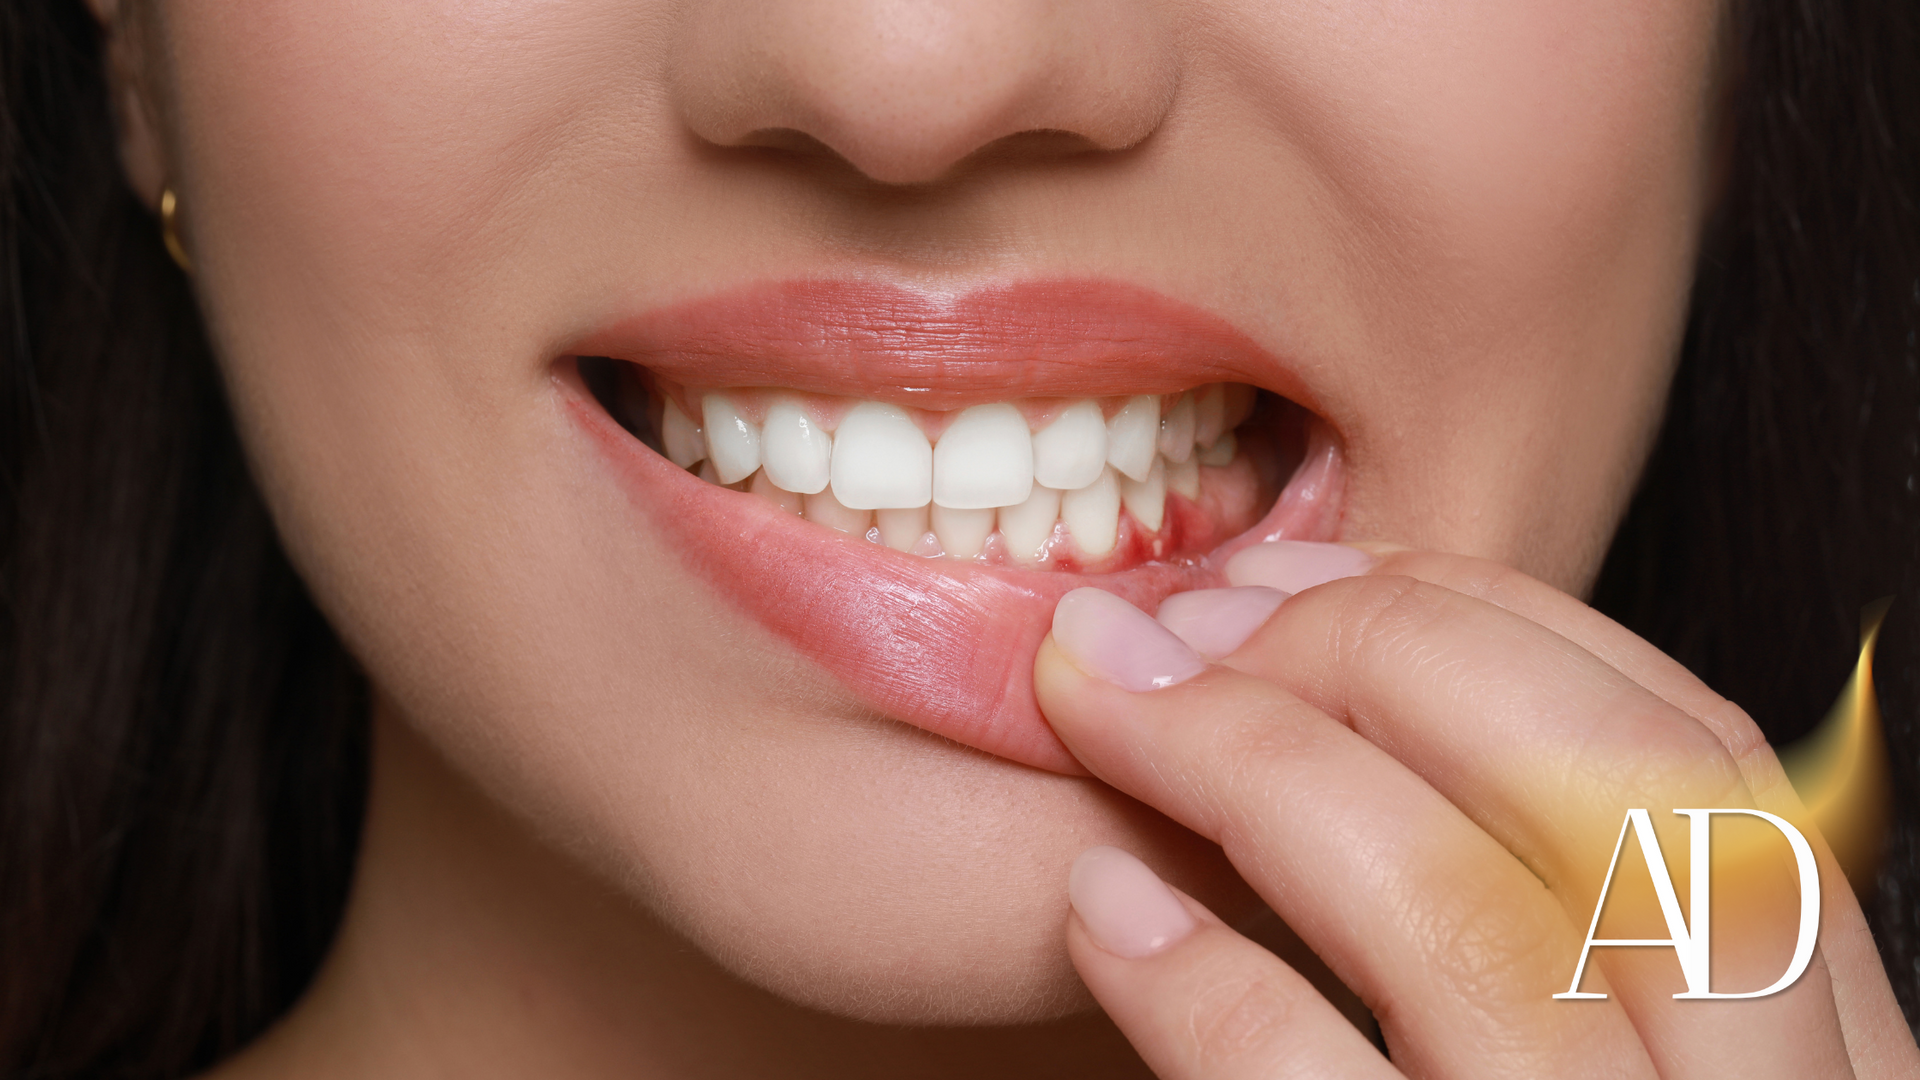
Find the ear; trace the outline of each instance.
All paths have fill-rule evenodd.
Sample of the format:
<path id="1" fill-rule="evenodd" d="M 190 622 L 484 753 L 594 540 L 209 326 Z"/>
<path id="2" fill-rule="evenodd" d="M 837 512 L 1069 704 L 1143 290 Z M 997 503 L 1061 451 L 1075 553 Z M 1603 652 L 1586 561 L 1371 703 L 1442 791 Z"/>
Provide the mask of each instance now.
<path id="1" fill-rule="evenodd" d="M 107 89 L 117 131 L 122 170 L 135 195 L 150 208 L 157 208 L 160 192 L 170 174 L 154 77 L 155 71 L 149 44 L 148 4 L 142 0 L 85 0 L 103 31 Z"/>

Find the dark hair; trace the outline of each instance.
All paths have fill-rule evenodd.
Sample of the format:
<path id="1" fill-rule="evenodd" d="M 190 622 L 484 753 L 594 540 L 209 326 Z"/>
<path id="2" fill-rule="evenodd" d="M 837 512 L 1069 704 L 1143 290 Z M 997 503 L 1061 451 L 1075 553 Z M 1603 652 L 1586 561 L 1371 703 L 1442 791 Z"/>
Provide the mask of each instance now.
<path id="1" fill-rule="evenodd" d="M 120 181 L 96 28 L 78 0 L 13 0 L 0 8 L 0 305 L 5 370 L 0 383 L 0 817 L 0 1076 L 172 1077 L 209 1066 L 263 1030 L 306 986 L 335 929 L 352 866 L 365 787 L 367 698 L 363 681 L 290 568 L 247 472 L 192 295 L 161 249 L 154 222 Z M 1920 1003 L 1920 605 L 1920 351 L 1920 157 L 1920 15 L 1900 0 L 1735 0 L 1728 180 L 1705 241 L 1684 353 L 1659 446 L 1599 582 L 1596 602 L 1749 708 L 1776 742 L 1798 736 L 1831 702 L 1851 662 L 1861 604 L 1897 592 L 1879 669 L 1902 806 L 1872 917 L 1908 1017 Z"/>

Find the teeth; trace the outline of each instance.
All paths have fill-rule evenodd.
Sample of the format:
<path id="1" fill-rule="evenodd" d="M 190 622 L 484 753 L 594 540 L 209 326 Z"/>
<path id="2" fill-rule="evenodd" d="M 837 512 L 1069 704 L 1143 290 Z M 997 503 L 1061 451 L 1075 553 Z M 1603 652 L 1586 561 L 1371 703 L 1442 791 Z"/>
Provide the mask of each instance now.
<path id="1" fill-rule="evenodd" d="M 1171 462 L 1180 463 L 1186 462 L 1193 452 L 1196 422 L 1195 408 L 1191 394 L 1182 394 L 1174 406 L 1161 421 L 1158 434 L 1158 451 Z"/>
<path id="2" fill-rule="evenodd" d="M 762 469 L 754 474 L 748 490 L 753 494 L 766 499 L 791 513 L 798 514 L 803 512 L 804 501 L 802 495 L 784 489 L 769 478 L 768 470 Z"/>
<path id="3" fill-rule="evenodd" d="M 1239 384 L 1211 384 L 1180 395 L 1137 395 L 1124 401 L 1109 420 L 1103 413 L 1113 400 L 1071 399 L 1035 433 L 1026 418 L 1036 410 L 1026 403 L 990 402 L 937 418 L 878 401 L 815 404 L 813 413 L 792 390 L 752 388 L 707 392 L 693 416 L 669 396 L 661 407 L 660 435 L 666 456 L 709 482 L 742 490 L 811 521 L 913 555 L 1004 561 L 1027 566 L 1052 564 L 1054 537 L 1073 540 L 1067 556 L 1100 559 L 1117 550 L 1122 512 L 1130 515 L 1153 555 L 1165 554 L 1169 496 L 1200 499 L 1202 466 L 1227 466 L 1239 452 L 1235 427 L 1253 412 L 1257 391 Z M 919 425 L 924 421 L 941 435 L 933 441 Z M 988 553 L 996 529 L 1002 540 Z"/>
<path id="4" fill-rule="evenodd" d="M 1200 490 L 1199 471 L 1199 461 L 1190 458 L 1182 462 L 1170 462 L 1166 467 L 1166 481 L 1168 490 L 1180 494 L 1191 501 L 1198 499 Z"/>
<path id="5" fill-rule="evenodd" d="M 707 452 L 700 427 L 692 421 L 672 398 L 668 397 L 665 402 L 661 430 L 662 441 L 667 457 L 681 468 L 690 468 L 704 458 Z"/>
<path id="6" fill-rule="evenodd" d="M 1227 429 L 1225 389 L 1224 384 L 1211 384 L 1198 394 L 1195 400 L 1195 443 L 1202 447 L 1211 447 Z"/>
<path id="7" fill-rule="evenodd" d="M 1232 432 L 1223 432 L 1197 455 L 1198 464 L 1209 466 L 1224 466 L 1230 464 L 1237 450 L 1237 441 Z"/>
<path id="8" fill-rule="evenodd" d="M 823 490 L 829 483 L 832 446 L 832 437 L 818 426 L 796 402 L 782 399 L 768 409 L 762 428 L 761 452 L 766 473 L 780 487 L 788 491 L 809 495 Z"/>
<path id="9" fill-rule="evenodd" d="M 1121 482 L 1122 503 L 1138 524 L 1148 532 L 1158 532 L 1164 521 L 1167 482 L 1165 461 L 1157 457 L 1145 481 L 1123 478 Z"/>
<path id="10" fill-rule="evenodd" d="M 958 558 L 973 558 L 984 550 L 985 542 L 994 529 L 996 514 L 994 509 L 954 509 L 935 503 L 931 509 L 931 527 L 945 554 Z"/>
<path id="11" fill-rule="evenodd" d="M 923 507 L 932 499 L 933 450 L 925 435 L 903 409 L 868 400 L 853 406 L 836 429 L 830 468 L 832 494 L 845 506 L 859 509 Z"/>
<path id="12" fill-rule="evenodd" d="M 1085 400 L 1072 404 L 1046 427 L 1031 437 L 1034 482 L 1058 489 L 1071 490 L 1084 487 L 1096 481 L 1107 463 L 1108 449 L 1107 426 L 1097 402 Z"/>
<path id="13" fill-rule="evenodd" d="M 1060 516 L 1082 553 L 1091 557 L 1102 556 L 1113 550 L 1117 542 L 1118 520 L 1122 499 L 1118 475 L 1108 467 L 1091 485 L 1063 493 L 1060 504 Z"/>
<path id="14" fill-rule="evenodd" d="M 1144 480 L 1151 468 L 1156 450 L 1156 439 L 1159 429 L 1159 399 L 1152 395 L 1141 395 L 1129 399 L 1122 409 L 1107 422 L 1108 449 L 1107 460 L 1117 470 L 1133 480 Z"/>
<path id="15" fill-rule="evenodd" d="M 829 489 L 804 496 L 804 515 L 810 521 L 856 536 L 864 536 L 873 523 L 873 511 L 848 508 L 836 499 Z"/>
<path id="16" fill-rule="evenodd" d="M 933 453 L 933 501 L 953 509 L 982 509 L 1023 503 L 1034 484 L 1033 440 L 1024 417 L 1016 407 L 1002 403 L 970 407 L 959 414 L 945 431 Z"/>
<path id="17" fill-rule="evenodd" d="M 911 508 L 886 508 L 875 511 L 875 520 L 883 545 L 906 553 L 912 550 L 929 530 L 929 517 L 928 506 L 923 506 Z"/>
<path id="18" fill-rule="evenodd" d="M 707 456 L 713 464 L 722 484 L 731 484 L 750 476 L 761 465 L 761 442 L 759 429 L 738 411 L 729 399 L 721 394 L 708 394 L 702 399 L 703 425 Z"/>
<path id="19" fill-rule="evenodd" d="M 1042 560 L 1061 506 L 1061 491 L 1035 484 L 1028 498 L 1020 504 L 1000 508 L 998 514 L 999 529 L 1006 543 L 1009 556 L 1019 562 L 1031 564 Z"/>

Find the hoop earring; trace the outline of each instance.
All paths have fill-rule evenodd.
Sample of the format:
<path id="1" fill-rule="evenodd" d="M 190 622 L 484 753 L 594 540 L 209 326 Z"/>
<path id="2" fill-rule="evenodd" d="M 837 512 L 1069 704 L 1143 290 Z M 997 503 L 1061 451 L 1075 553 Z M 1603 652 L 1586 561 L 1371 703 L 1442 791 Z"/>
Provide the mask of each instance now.
<path id="1" fill-rule="evenodd" d="M 163 186 L 159 199 L 159 213 L 163 244 L 169 255 L 182 271 L 192 274 L 191 261 L 180 240 L 177 228 L 178 199 L 170 184 Z"/>

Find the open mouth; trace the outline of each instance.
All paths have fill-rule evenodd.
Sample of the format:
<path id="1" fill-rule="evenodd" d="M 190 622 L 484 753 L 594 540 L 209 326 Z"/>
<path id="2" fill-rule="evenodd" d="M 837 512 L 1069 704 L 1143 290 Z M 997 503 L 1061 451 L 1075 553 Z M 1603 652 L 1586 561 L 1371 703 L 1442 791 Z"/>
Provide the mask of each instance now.
<path id="1" fill-rule="evenodd" d="M 1085 584 L 1109 589 L 1151 612 L 1169 593 L 1222 584 L 1219 565 L 1242 546 L 1270 539 L 1334 539 L 1345 477 L 1339 442 L 1287 369 L 1215 317 L 1134 287 L 1098 282 L 1039 283 L 939 299 L 887 286 L 810 282 L 760 287 L 628 318 L 577 342 L 556 368 L 574 419 L 596 442 L 640 513 L 676 543 L 690 568 L 740 608 L 811 658 L 877 711 L 990 753 L 1057 772 L 1082 772 L 1039 716 L 1031 694 L 1031 660 L 1059 595 Z"/>

